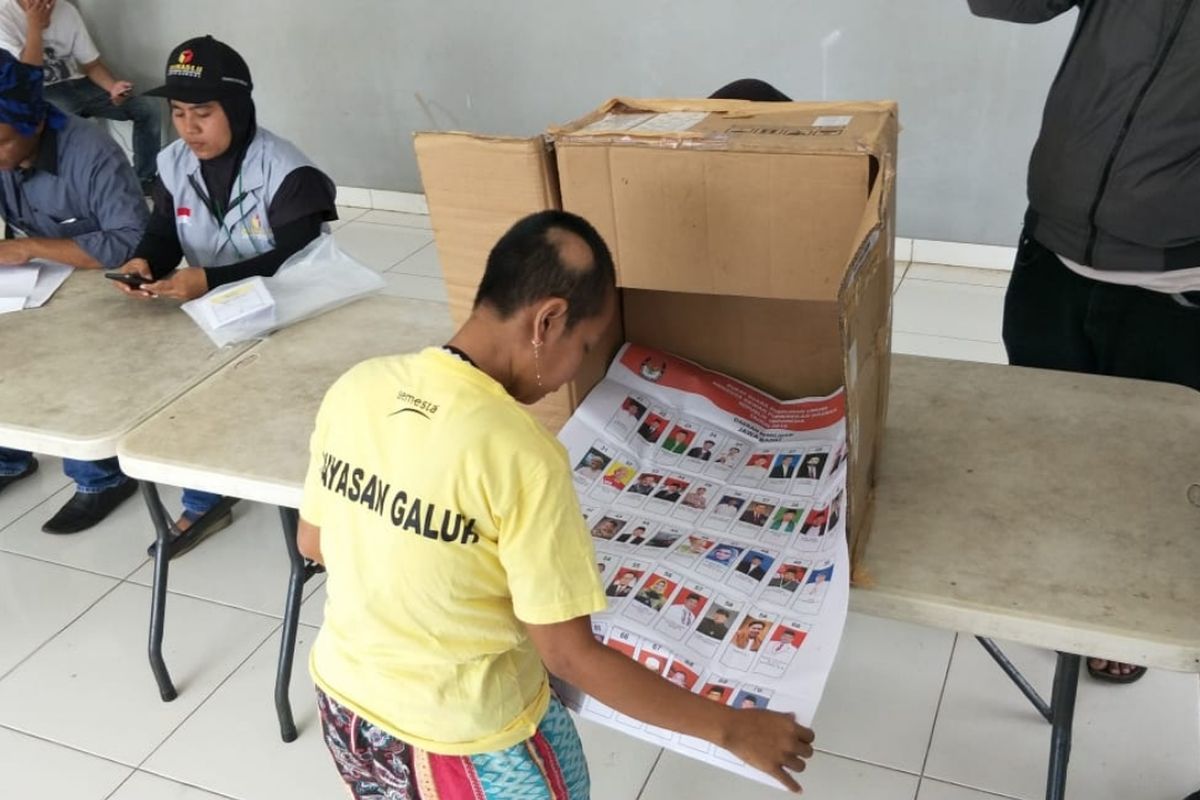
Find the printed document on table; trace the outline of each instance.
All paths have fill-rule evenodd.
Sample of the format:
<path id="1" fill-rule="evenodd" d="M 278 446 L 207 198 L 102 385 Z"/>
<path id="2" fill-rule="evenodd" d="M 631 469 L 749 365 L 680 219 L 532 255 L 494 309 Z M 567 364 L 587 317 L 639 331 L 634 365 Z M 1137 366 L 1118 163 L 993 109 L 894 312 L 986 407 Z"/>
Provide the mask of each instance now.
<path id="1" fill-rule="evenodd" d="M 845 536 L 846 425 L 844 391 L 826 397 L 781 401 L 739 381 L 662 352 L 628 343 L 558 436 L 568 450 L 581 509 L 594 538 L 597 564 L 610 605 L 592 620 L 597 639 L 675 683 L 716 703 L 793 712 L 803 725 L 812 722 L 844 628 L 849 594 L 849 560 Z M 771 784 L 776 782 L 715 745 L 641 723 L 564 685 L 567 702 L 583 716 L 648 741 Z"/>
<path id="2" fill-rule="evenodd" d="M 211 328 L 215 329 L 250 316 L 270 312 L 275 306 L 274 300 L 261 277 L 257 277 L 239 283 L 229 288 L 210 292 L 195 302 L 199 310 Z"/>
<path id="3" fill-rule="evenodd" d="M 37 280 L 35 285 L 25 304 L 24 308 L 41 308 L 70 276 L 75 268 L 59 263 L 46 261 L 44 262 L 36 262 L 38 267 Z"/>
<path id="4" fill-rule="evenodd" d="M 28 298 L 33 291 L 38 278 L 39 269 L 38 265 L 20 265 L 16 266 L 0 266 L 0 298 Z"/>

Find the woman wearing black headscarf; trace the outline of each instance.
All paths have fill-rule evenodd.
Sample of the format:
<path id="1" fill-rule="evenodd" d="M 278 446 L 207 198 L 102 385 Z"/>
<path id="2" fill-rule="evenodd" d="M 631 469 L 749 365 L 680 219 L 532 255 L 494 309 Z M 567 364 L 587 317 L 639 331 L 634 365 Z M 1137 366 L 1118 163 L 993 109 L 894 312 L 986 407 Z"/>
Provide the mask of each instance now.
<path id="1" fill-rule="evenodd" d="M 336 218 L 334 184 L 293 145 L 257 125 L 250 72 L 244 60 L 234 49 L 210 36 L 185 41 L 173 51 L 166 67 L 166 84 L 145 94 L 168 98 L 179 139 L 158 155 L 159 181 L 152 194 L 155 206 L 151 224 L 133 259 L 121 271 L 139 274 L 150 282 L 132 294 L 189 300 L 223 284 L 254 275 L 272 275 L 286 259 L 320 235 L 326 222 Z M 176 269 L 181 257 L 186 257 L 189 269 Z"/>
<path id="2" fill-rule="evenodd" d="M 186 41 L 173 51 L 167 65 L 165 85 L 145 94 L 168 98 L 179 139 L 163 150 L 158 157 L 159 178 L 152 192 L 155 211 L 133 258 L 120 269 L 146 280 L 139 288 L 116 284 L 121 291 L 142 299 L 162 297 L 189 301 L 218 286 L 252 276 L 274 274 L 286 260 L 327 230 L 327 222 L 336 218 L 334 185 L 296 146 L 257 125 L 250 72 L 242 57 L 227 45 L 209 36 Z M 185 552 L 209 534 L 226 526 L 231 519 L 207 520 L 189 536 L 185 532 L 222 498 L 207 492 L 184 490 L 182 517 L 175 523 L 180 535 L 173 540 L 171 557 Z M 183 257 L 188 267 L 176 269 Z"/>

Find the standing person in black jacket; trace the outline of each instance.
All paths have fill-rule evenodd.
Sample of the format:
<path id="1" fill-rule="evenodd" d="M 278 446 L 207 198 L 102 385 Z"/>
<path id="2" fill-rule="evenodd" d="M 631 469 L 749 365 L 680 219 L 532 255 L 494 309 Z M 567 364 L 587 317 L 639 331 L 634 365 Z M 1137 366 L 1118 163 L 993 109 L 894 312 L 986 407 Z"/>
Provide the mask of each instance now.
<path id="1" fill-rule="evenodd" d="M 1022 23 L 1040 23 L 1078 6 L 1077 26 L 1048 98 L 1028 174 L 1029 207 L 1006 300 L 1003 337 L 1011 364 L 1170 382 L 1200 389 L 1200 113 L 1200 61 L 1195 50 L 1200 37 L 1200 2 L 1192 0 L 968 0 L 975 15 Z M 1092 658 L 1087 671 L 1098 679 L 1127 683 L 1144 675 L 1144 667 Z"/>

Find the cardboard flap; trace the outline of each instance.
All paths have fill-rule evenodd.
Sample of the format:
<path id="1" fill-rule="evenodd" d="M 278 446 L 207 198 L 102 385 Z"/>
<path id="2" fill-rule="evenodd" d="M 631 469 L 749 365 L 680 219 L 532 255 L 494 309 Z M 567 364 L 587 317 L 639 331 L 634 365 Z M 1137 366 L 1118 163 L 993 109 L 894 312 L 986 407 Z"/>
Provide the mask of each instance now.
<path id="1" fill-rule="evenodd" d="M 446 281 L 452 317 L 456 324 L 462 324 L 469 312 L 491 248 L 515 221 L 531 213 L 561 206 L 553 156 L 544 138 L 488 137 L 462 133 L 417 132 L 414 136 L 414 146 L 428 203 L 439 258 Z"/>
<path id="2" fill-rule="evenodd" d="M 613 98 L 589 114 L 564 125 L 549 127 L 548 132 L 558 144 L 621 144 L 663 147 L 714 148 L 730 151 L 876 154 L 887 149 L 889 131 L 895 127 L 897 108 L 895 102 L 759 102 L 738 100 Z"/>
<path id="3" fill-rule="evenodd" d="M 619 284 L 624 288 L 730 296 L 825 301 L 837 299 L 868 195 L 874 158 L 861 156 L 814 157 L 810 155 L 583 146 L 562 146 L 557 151 L 564 207 L 587 218 L 603 235 L 616 257 Z"/>

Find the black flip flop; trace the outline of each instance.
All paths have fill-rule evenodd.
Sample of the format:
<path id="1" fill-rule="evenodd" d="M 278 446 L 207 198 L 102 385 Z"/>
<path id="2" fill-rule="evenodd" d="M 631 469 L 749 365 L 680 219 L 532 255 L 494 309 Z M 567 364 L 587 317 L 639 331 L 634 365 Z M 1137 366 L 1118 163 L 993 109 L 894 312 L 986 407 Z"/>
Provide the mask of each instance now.
<path id="1" fill-rule="evenodd" d="M 1147 671 L 1147 667 L 1134 665 L 1133 670 L 1127 674 L 1123 675 L 1114 675 L 1108 671 L 1107 667 L 1102 669 L 1094 668 L 1091 663 L 1091 659 L 1088 659 L 1086 666 L 1089 674 L 1093 679 L 1104 682 L 1108 682 L 1118 684 L 1127 684 L 1135 682 L 1143 677 Z M 1105 660 L 1112 664 L 1111 660 Z"/>

